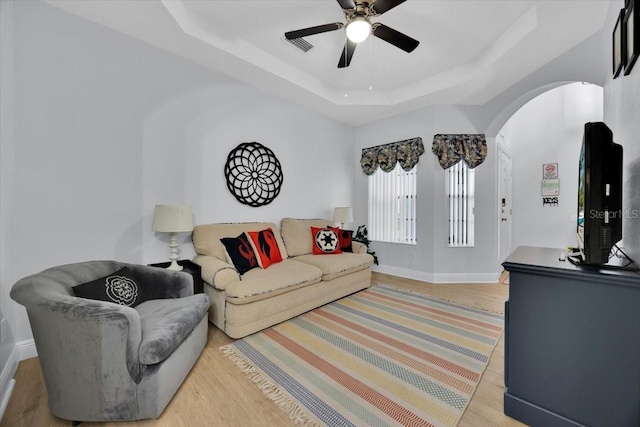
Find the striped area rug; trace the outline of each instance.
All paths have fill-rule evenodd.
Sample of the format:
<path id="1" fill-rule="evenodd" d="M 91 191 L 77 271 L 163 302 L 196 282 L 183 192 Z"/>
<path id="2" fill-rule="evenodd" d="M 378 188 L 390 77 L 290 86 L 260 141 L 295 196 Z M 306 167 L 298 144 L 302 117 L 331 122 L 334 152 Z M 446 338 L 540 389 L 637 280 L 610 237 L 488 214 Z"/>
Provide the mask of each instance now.
<path id="1" fill-rule="evenodd" d="M 503 329 L 503 316 L 406 291 L 377 285 L 220 348 L 268 396 L 298 423 L 309 426 L 456 426 L 472 396 Z"/>

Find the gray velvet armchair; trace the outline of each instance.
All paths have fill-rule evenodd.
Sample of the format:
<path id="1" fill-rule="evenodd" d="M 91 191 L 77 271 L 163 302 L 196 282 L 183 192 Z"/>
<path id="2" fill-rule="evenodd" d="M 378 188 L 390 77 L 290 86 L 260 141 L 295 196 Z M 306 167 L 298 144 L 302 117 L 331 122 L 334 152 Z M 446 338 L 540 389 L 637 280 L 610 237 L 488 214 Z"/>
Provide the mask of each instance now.
<path id="1" fill-rule="evenodd" d="M 48 394 L 48 402 L 51 412 L 59 418 L 76 421 L 132 420 L 159 417 L 197 360 L 207 341 L 207 310 L 210 302 L 205 294 L 193 295 L 192 279 L 190 275 L 147 266 L 128 264 L 112 261 L 93 261 L 52 268 L 21 279 L 12 288 L 10 297 L 26 307 Z M 72 287 L 111 275 L 126 266 L 154 287 L 154 299 L 143 302 L 133 308 L 115 303 L 76 297 Z"/>

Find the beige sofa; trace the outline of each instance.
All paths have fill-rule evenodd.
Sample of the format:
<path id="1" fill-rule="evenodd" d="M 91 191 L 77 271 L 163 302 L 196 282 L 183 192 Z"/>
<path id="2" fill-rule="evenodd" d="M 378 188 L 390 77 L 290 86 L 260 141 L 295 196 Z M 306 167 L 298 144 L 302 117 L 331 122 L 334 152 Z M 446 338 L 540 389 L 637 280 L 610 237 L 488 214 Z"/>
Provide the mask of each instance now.
<path id="1" fill-rule="evenodd" d="M 197 225 L 193 232 L 193 241 L 197 255 L 193 261 L 202 267 L 202 276 L 205 283 L 205 291 L 210 298 L 209 321 L 233 338 L 243 337 L 370 286 L 372 256 L 368 254 L 366 246 L 357 242 L 352 243 L 353 253 L 345 252 L 341 254 L 324 255 L 312 255 L 312 239 L 310 226 L 325 227 L 333 224 L 330 220 L 284 218 L 281 223 L 281 229 L 272 223 L 233 223 Z M 225 248 L 220 239 L 226 237 L 235 237 L 244 232 L 262 230 L 271 227 L 284 261 L 273 264 L 266 269 L 254 268 L 241 276 L 225 256 Z"/>

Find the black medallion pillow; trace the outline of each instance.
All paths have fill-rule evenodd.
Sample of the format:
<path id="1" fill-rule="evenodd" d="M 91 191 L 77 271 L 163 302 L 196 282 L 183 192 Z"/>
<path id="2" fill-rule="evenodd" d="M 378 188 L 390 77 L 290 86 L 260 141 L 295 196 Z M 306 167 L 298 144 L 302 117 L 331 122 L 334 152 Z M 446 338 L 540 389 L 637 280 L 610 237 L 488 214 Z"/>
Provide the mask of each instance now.
<path id="1" fill-rule="evenodd" d="M 72 287 L 76 296 L 89 299 L 106 301 L 127 306 L 134 307 L 147 300 L 150 299 L 141 286 L 141 282 L 136 276 L 128 267 L 124 268 L 104 277 L 82 284 Z"/>
<path id="2" fill-rule="evenodd" d="M 232 263 L 241 275 L 258 266 L 258 261 L 255 252 L 246 235 L 243 233 L 235 238 L 222 238 L 221 240 Z"/>

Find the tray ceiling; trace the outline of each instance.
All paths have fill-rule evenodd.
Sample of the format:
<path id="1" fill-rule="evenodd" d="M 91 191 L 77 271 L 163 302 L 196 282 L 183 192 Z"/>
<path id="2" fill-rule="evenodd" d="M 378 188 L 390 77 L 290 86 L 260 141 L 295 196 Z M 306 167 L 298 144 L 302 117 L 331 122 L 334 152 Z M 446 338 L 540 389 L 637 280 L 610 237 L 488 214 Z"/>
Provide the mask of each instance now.
<path id="1" fill-rule="evenodd" d="M 587 0 L 583 1 L 459 0 L 409 0 L 372 21 L 383 23 L 420 41 L 418 48 L 412 53 L 407 53 L 375 37 L 358 45 L 350 67 L 341 69 L 336 66 L 346 39 L 342 30 L 310 36 L 304 39 L 314 47 L 305 53 L 283 39 L 286 31 L 335 22 L 344 22 L 344 16 L 337 2 L 305 0 L 285 1 L 259 0 L 249 1 L 131 0 L 127 1 L 65 0 L 49 0 L 50 4 L 149 43 L 195 62 L 353 125 L 433 104 L 481 105 L 601 29 L 605 22 L 610 1 Z"/>

